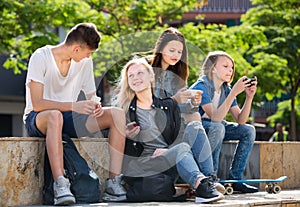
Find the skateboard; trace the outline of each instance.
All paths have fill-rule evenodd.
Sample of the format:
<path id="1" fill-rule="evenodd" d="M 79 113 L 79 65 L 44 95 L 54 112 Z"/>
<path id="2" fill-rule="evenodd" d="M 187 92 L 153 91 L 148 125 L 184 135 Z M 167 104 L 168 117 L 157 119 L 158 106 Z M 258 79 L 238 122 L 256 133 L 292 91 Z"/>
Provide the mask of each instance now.
<path id="1" fill-rule="evenodd" d="M 233 194 L 234 190 L 234 189 L 232 186 L 233 183 L 249 183 L 247 184 L 254 183 L 266 183 L 265 190 L 267 192 L 271 194 L 272 193 L 277 194 L 281 192 L 281 187 L 277 184 L 283 181 L 288 177 L 286 176 L 282 176 L 276 179 L 255 179 L 237 180 L 220 180 L 219 182 L 224 185 L 224 186 L 226 190 L 225 194 L 229 195 Z"/>

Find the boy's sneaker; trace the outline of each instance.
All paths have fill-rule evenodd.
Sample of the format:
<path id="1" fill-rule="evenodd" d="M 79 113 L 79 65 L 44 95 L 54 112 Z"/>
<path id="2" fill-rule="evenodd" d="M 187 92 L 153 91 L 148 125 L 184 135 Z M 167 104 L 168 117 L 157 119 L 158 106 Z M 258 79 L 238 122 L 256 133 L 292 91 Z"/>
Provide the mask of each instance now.
<path id="1" fill-rule="evenodd" d="M 255 187 L 247 184 L 245 183 L 233 183 L 232 186 L 235 192 L 236 191 L 242 193 L 253 193 L 258 192 L 258 188 Z"/>
<path id="2" fill-rule="evenodd" d="M 224 186 L 220 183 L 219 184 L 219 180 L 216 175 L 210 175 L 209 177 L 210 181 L 214 183 L 214 186 L 216 190 L 222 194 L 225 194 L 226 190 Z"/>
<path id="3" fill-rule="evenodd" d="M 122 179 L 123 175 L 122 174 L 118 176 L 116 176 L 112 179 L 107 179 L 106 182 L 105 193 L 104 191 L 103 200 L 106 201 L 124 201 L 127 199 L 126 196 L 126 191 L 122 184 Z"/>
<path id="4" fill-rule="evenodd" d="M 54 205 L 67 205 L 76 203 L 74 195 L 71 193 L 70 188 L 70 183 L 68 179 L 67 179 L 63 176 L 59 176 L 57 180 L 53 183 L 54 197 Z"/>
<path id="5" fill-rule="evenodd" d="M 215 189 L 213 181 L 212 183 L 209 178 L 202 179 L 197 189 L 196 190 L 196 197 L 195 202 L 198 203 L 206 203 L 218 201 L 224 199 L 224 195 L 219 192 Z"/>

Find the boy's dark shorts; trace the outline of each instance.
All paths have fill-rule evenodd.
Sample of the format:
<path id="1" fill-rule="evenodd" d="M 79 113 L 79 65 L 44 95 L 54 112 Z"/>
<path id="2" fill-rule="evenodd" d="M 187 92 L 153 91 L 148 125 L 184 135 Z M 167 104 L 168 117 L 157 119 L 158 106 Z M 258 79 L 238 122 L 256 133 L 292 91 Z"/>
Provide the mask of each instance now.
<path id="1" fill-rule="evenodd" d="M 73 111 L 68 111 L 66 112 L 61 112 L 63 116 L 64 123 L 63 124 L 62 134 L 66 134 L 70 136 L 71 137 L 75 137 L 92 136 L 92 134 L 87 130 L 86 126 L 86 122 L 89 116 L 84 114 L 80 114 Z M 45 137 L 45 135 L 39 131 L 36 125 L 36 117 L 38 113 L 39 112 L 31 111 L 28 115 L 25 121 L 25 127 L 29 136 L 32 137 Z"/>

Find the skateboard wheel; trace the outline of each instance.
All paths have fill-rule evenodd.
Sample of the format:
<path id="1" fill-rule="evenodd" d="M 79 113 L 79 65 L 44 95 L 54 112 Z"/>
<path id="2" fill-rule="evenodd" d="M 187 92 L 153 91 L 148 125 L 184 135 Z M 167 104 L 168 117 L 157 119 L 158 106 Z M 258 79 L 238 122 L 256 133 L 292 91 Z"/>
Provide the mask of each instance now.
<path id="1" fill-rule="evenodd" d="M 273 194 L 273 185 L 272 184 L 268 184 L 265 186 L 265 190 L 266 192 L 271 194 L 272 192 Z"/>
<path id="2" fill-rule="evenodd" d="M 273 193 L 276 194 L 277 194 L 281 192 L 281 187 L 278 185 L 274 185 L 273 189 Z"/>
<path id="3" fill-rule="evenodd" d="M 232 187 L 228 186 L 225 188 L 225 194 L 229 195 L 233 194 L 234 191 Z"/>

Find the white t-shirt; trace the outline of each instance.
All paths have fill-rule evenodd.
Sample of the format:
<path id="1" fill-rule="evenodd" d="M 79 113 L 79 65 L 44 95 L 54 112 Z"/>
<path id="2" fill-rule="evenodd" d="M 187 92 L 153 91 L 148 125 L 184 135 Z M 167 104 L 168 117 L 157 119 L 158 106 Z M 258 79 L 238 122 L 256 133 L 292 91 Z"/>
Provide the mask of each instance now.
<path id="1" fill-rule="evenodd" d="M 55 61 L 52 51 L 53 46 L 48 45 L 43 47 L 36 50 L 32 55 L 29 62 L 27 76 L 25 85 L 26 87 L 26 106 L 24 112 L 23 121 L 25 121 L 27 115 L 33 110 L 30 92 L 29 84 L 32 80 L 44 84 L 44 99 L 61 102 L 73 102 L 77 101 L 79 94 L 81 90 L 86 94 L 95 93 L 96 89 L 94 77 L 93 72 L 93 63 L 91 58 L 85 58 L 78 62 L 71 60 L 70 68 L 68 73 L 65 77 L 61 75 Z"/>

